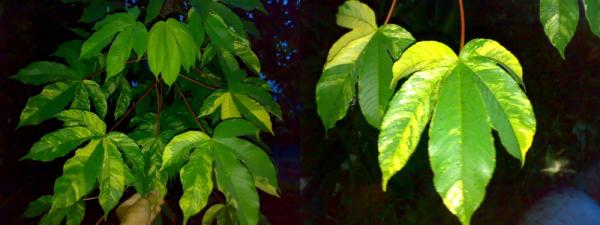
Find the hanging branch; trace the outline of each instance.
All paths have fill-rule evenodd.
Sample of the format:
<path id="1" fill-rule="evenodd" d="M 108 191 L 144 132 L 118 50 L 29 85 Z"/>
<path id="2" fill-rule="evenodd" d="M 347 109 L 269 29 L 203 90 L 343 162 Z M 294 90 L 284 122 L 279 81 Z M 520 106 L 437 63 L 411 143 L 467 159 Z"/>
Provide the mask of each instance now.
<path id="1" fill-rule="evenodd" d="M 389 21 L 391 17 L 393 12 L 396 5 L 397 0 L 392 0 L 392 2 L 388 11 L 384 24 L 387 24 Z"/>
<path id="2" fill-rule="evenodd" d="M 465 22 L 464 11 L 463 2 L 462 0 L 458 0 L 459 4 L 460 15 L 461 25 L 460 42 L 460 50 L 462 51 L 465 41 Z"/>
<path id="3" fill-rule="evenodd" d="M 134 103 L 128 110 L 111 128 L 108 132 L 109 133 L 113 131 L 135 108 L 139 102 L 141 102 L 144 98 L 148 96 L 149 94 L 154 88 L 157 84 L 156 82 L 152 84 L 140 98 L 135 102 Z"/>
<path id="4" fill-rule="evenodd" d="M 198 118 L 194 112 L 187 98 L 184 94 L 182 90 L 179 86 L 177 82 L 175 83 L 175 87 L 178 92 L 181 96 L 183 100 L 185 105 L 189 112 L 192 116 L 197 126 L 205 133 L 207 132 L 198 119 Z"/>

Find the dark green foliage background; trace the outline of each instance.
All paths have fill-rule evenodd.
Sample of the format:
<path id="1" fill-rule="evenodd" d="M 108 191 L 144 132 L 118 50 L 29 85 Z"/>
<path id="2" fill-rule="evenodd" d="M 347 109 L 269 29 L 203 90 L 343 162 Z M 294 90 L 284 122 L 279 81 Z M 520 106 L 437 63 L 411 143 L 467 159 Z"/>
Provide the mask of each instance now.
<path id="1" fill-rule="evenodd" d="M 491 182 L 488 186 L 486 198 L 474 216 L 472 224 L 517 224 L 526 209 L 553 187 L 569 183 L 573 177 L 560 175 L 552 179 L 539 170 L 546 168 L 545 159 L 547 154 L 556 155 L 570 160 L 570 168 L 581 172 L 600 159 L 600 151 L 597 147 L 598 139 L 595 133 L 600 126 L 599 112 L 600 83 L 598 79 L 600 58 L 600 40 L 592 34 L 584 18 L 581 19 L 574 38 L 566 51 L 567 59 L 563 61 L 548 40 L 539 21 L 538 1 L 505 0 L 501 1 L 465 0 L 466 30 L 466 41 L 475 38 L 487 38 L 496 40 L 516 55 L 523 67 L 527 94 L 533 105 L 538 125 L 533 145 L 528 154 L 525 167 L 521 169 L 518 161 L 511 158 L 496 140 L 497 162 L 495 173 Z M 316 112 L 314 87 L 318 79 L 329 48 L 347 30 L 336 25 L 334 13 L 343 0 L 335 1 L 306 1 L 302 8 L 302 63 L 301 67 L 302 93 L 301 101 L 306 106 L 302 119 L 302 177 L 308 181 L 302 192 L 304 199 L 302 212 L 309 224 L 460 224 L 447 210 L 433 188 L 432 175 L 427 154 L 426 134 L 405 168 L 391 180 L 386 193 L 381 192 L 380 177 L 377 160 L 377 139 L 378 131 L 368 125 L 361 113 L 357 103 L 352 106 L 348 115 L 326 134 Z M 390 22 L 404 26 L 418 41 L 435 40 L 447 44 L 458 52 L 460 26 L 457 1 L 429 0 L 425 1 L 401 0 Z M 362 1 L 375 10 L 378 23 L 382 24 L 391 1 Z M 590 128 L 582 132 L 572 132 L 583 126 Z"/>

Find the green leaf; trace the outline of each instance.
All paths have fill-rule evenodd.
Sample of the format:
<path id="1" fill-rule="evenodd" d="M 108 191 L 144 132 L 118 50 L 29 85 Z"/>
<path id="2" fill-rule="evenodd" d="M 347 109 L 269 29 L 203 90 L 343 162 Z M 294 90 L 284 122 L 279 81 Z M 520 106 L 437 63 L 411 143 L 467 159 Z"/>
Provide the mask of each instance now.
<path id="1" fill-rule="evenodd" d="M 216 13 L 211 10 L 208 14 L 204 24 L 205 31 L 211 39 L 211 41 L 214 45 L 223 49 L 230 52 L 234 52 L 234 39 L 229 28 L 222 18 Z"/>
<path id="2" fill-rule="evenodd" d="M 147 54 L 149 67 L 153 74 L 157 77 L 161 75 L 166 84 L 171 85 L 175 82 L 182 66 L 187 70 L 191 66 L 193 65 L 199 52 L 189 32 L 181 22 L 170 18 L 166 22 L 162 21 L 156 22 L 150 31 Z"/>
<path id="3" fill-rule="evenodd" d="M 70 108 L 73 109 L 77 109 L 87 111 L 91 111 L 91 102 L 88 93 L 86 89 L 83 85 L 79 84 L 81 85 L 77 85 L 74 98 L 71 102 Z"/>
<path id="4" fill-rule="evenodd" d="M 203 101 L 203 104 L 200 110 L 199 116 L 205 116 L 210 114 L 214 112 L 217 108 L 221 106 L 223 99 L 222 97 L 226 92 L 227 94 L 226 90 L 216 90 Z"/>
<path id="5" fill-rule="evenodd" d="M 133 39 L 133 27 L 129 27 L 118 34 L 112 43 L 111 47 L 109 51 L 106 59 L 106 63 L 107 79 L 116 75 L 122 71 L 125 68 L 126 62 L 129 58 L 131 51 L 133 47 L 133 42 L 138 41 Z"/>
<path id="6" fill-rule="evenodd" d="M 236 106 L 236 103 L 234 102 L 234 98 L 232 94 L 228 92 L 225 92 L 217 101 L 220 99 L 221 113 L 221 119 L 223 120 L 233 118 L 241 118 L 241 116 L 240 112 Z"/>
<path id="7" fill-rule="evenodd" d="M 271 195 L 279 197 L 278 193 L 277 176 L 275 168 L 269 157 L 262 149 L 248 141 L 237 138 L 233 138 L 215 137 L 215 141 L 220 143 L 228 148 L 228 150 L 234 152 L 237 158 L 243 162 L 253 176 L 256 187 Z"/>
<path id="8" fill-rule="evenodd" d="M 234 34 L 240 36 L 247 39 L 247 35 L 244 26 L 241 19 L 233 10 L 222 4 L 218 2 L 213 2 L 215 3 L 208 4 L 208 8 L 218 14 L 228 26 L 232 27 L 233 29 Z"/>
<path id="9" fill-rule="evenodd" d="M 259 215 L 259 200 L 252 176 L 248 171 L 228 148 L 217 142 L 214 142 L 215 150 L 213 151 L 216 169 L 215 167 L 216 178 L 219 188 L 226 195 L 229 204 L 233 205 L 236 210 L 237 217 L 241 225 L 253 225 L 257 224 Z"/>
<path id="10" fill-rule="evenodd" d="M 57 114 L 56 113 L 56 118 L 64 122 L 66 126 L 81 126 L 85 127 L 91 131 L 94 135 L 100 136 L 104 135 L 106 131 L 106 125 L 103 120 L 102 120 L 95 114 L 91 112 L 75 109 L 65 110 Z"/>
<path id="11" fill-rule="evenodd" d="M 204 26 L 202 22 L 202 20 L 199 14 L 192 8 L 188 13 L 188 18 L 189 18 L 187 26 L 188 30 L 189 29 L 192 36 L 195 44 L 198 46 L 202 46 L 204 42 L 205 36 Z"/>
<path id="12" fill-rule="evenodd" d="M 381 130 L 378 141 L 379 157 L 379 164 L 382 174 L 382 185 L 384 192 L 387 188 L 387 184 L 390 178 L 404 167 L 417 146 L 421 135 L 431 117 L 431 113 L 437 99 L 437 94 L 440 81 L 449 70 L 445 67 L 439 67 L 434 69 L 418 72 L 409 78 L 395 95 L 390 102 L 389 108 L 384 117 L 381 126 Z"/>
<path id="13" fill-rule="evenodd" d="M 336 16 L 336 23 L 340 26 L 351 29 L 367 29 L 376 30 L 378 26 L 377 26 L 375 14 L 371 8 L 367 5 L 359 1 L 346 1 L 338 8 L 338 12 Z"/>
<path id="14" fill-rule="evenodd" d="M 95 56 L 101 52 L 108 44 L 110 44 L 116 34 L 124 29 L 128 25 L 124 23 L 108 23 L 101 28 L 97 31 L 92 34 L 83 44 L 81 50 L 80 58 L 90 58 Z"/>
<path id="15" fill-rule="evenodd" d="M 508 69 L 508 72 L 517 76 L 518 81 L 522 81 L 523 77 L 523 73 L 522 68 L 518 60 L 512 53 L 502 46 L 497 42 L 493 40 L 487 39 L 473 39 L 468 42 L 464 47 L 460 54 L 460 57 L 465 60 L 474 59 L 478 57 L 482 57 L 493 61 L 496 63 L 500 64 L 503 68 Z"/>
<path id="16" fill-rule="evenodd" d="M 205 207 L 207 203 L 213 188 L 212 174 L 213 166 L 213 162 L 211 150 L 211 145 L 206 145 L 202 148 L 196 148 L 190 157 L 190 160 L 183 167 L 180 172 L 181 181 L 184 192 L 179 202 L 179 203 L 184 215 L 184 220 L 183 224 L 187 224 L 187 220 L 192 216 L 198 213 L 201 209 Z"/>
<path id="17" fill-rule="evenodd" d="M 455 62 L 457 58 L 456 54 L 446 45 L 435 41 L 420 41 L 411 46 L 403 53 L 401 58 L 393 64 L 393 78 L 391 83 L 391 87 L 395 87 L 396 83 L 401 79 L 420 70 L 433 66 L 433 67 Z"/>
<path id="18" fill-rule="evenodd" d="M 137 23 L 131 28 L 132 30 L 132 47 L 137 56 L 137 59 L 141 61 L 142 57 L 146 51 L 147 47 L 148 47 L 149 33 L 146 27 L 143 23 L 139 22 L 135 22 Z"/>
<path id="19" fill-rule="evenodd" d="M 225 3 L 233 6 L 239 8 L 243 9 L 247 11 L 256 9 L 264 13 L 266 13 L 266 11 L 260 0 L 223 0 Z"/>
<path id="20" fill-rule="evenodd" d="M 15 79 L 25 84 L 39 85 L 49 83 L 60 81 L 73 80 L 77 80 L 82 79 L 75 72 L 66 66 L 62 64 L 53 62 L 41 61 L 30 63 L 27 67 L 22 69 L 15 75 L 10 78 Z"/>
<path id="21" fill-rule="evenodd" d="M 484 102 L 478 87 L 476 74 L 468 67 L 462 63 L 458 63 L 454 70 L 441 82 L 439 102 L 434 111 L 429 134 L 429 155 L 431 167 L 434 173 L 434 185 L 436 190 L 449 210 L 458 217 L 462 224 L 470 224 L 471 216 L 484 199 L 486 187 L 493 173 L 495 161 L 495 154 L 493 141 Z"/>
<path id="22" fill-rule="evenodd" d="M 106 217 L 110 211 L 118 204 L 124 191 L 125 181 L 125 175 L 127 168 L 116 145 L 109 139 L 103 139 L 98 147 L 103 152 L 102 167 L 98 179 L 100 192 L 99 197 L 99 202 L 104 212 L 104 217 Z"/>
<path id="23" fill-rule="evenodd" d="M 229 88 L 234 90 L 235 93 L 243 94 L 255 100 L 259 103 L 269 112 L 279 118 L 282 118 L 281 110 L 279 106 L 275 100 L 274 100 L 272 95 L 263 88 L 259 86 L 251 84 L 243 83 L 239 83 Z"/>
<path id="24" fill-rule="evenodd" d="M 149 0 L 149 3 L 148 3 L 146 12 L 145 21 L 144 23 L 148 24 L 150 22 L 157 16 L 158 16 L 164 3 L 164 0 Z"/>
<path id="25" fill-rule="evenodd" d="M 109 11 L 111 5 L 108 1 L 102 0 L 93 0 L 95 1 L 91 1 L 91 4 L 85 8 L 81 17 L 79 21 L 85 23 L 91 23 L 100 19 L 106 15 L 107 11 Z"/>
<path id="26" fill-rule="evenodd" d="M 245 95 L 237 95 L 236 93 L 234 100 L 235 104 L 244 117 L 251 121 L 260 128 L 269 132 L 273 134 L 272 126 L 269 114 L 259 103 L 249 97 Z"/>
<path id="27" fill-rule="evenodd" d="M 249 122 L 245 120 L 241 119 L 230 119 L 222 122 L 215 128 L 213 138 L 226 138 L 242 136 L 247 135 L 252 135 L 256 136 L 259 132 L 259 130 L 256 126 Z"/>
<path id="28" fill-rule="evenodd" d="M 190 151 L 194 148 L 205 145 L 209 143 L 210 139 L 205 133 L 198 131 L 188 131 L 174 137 L 166 146 L 164 150 L 162 158 L 163 164 L 161 170 L 163 170 L 174 166 L 183 164 L 187 160 L 189 156 Z"/>
<path id="29" fill-rule="evenodd" d="M 490 63 L 476 62 L 467 64 L 477 75 L 481 82 L 481 91 L 494 129 L 497 130 L 503 145 L 512 156 L 521 161 L 522 165 L 525 163 L 525 156 L 532 143 L 536 128 L 536 123 L 532 106 L 526 95 L 521 90 L 518 85 L 505 71 Z"/>
<path id="30" fill-rule="evenodd" d="M 540 0 L 540 20 L 544 27 L 544 32 L 552 44 L 559 52 L 562 58 L 565 59 L 564 51 L 574 34 L 579 20 L 579 9 L 578 0 Z"/>
<path id="31" fill-rule="evenodd" d="M 402 28 L 396 25 L 392 25 L 388 24 L 381 27 L 371 38 L 357 60 L 358 84 L 358 98 L 361 110 L 367 121 L 374 127 L 379 128 L 383 115 L 386 111 L 389 100 L 394 92 L 390 87 L 390 83 L 392 79 L 392 70 L 393 60 L 390 55 L 394 50 L 394 46 L 399 46 L 397 51 L 400 52 L 415 40 L 412 35 Z"/>
<path id="32" fill-rule="evenodd" d="M 77 150 L 75 156 L 66 161 L 63 168 L 63 175 L 56 179 L 54 186 L 54 193 L 51 211 L 73 205 L 92 190 L 96 181 L 96 178 L 100 171 L 102 163 L 102 157 L 103 153 L 101 147 L 99 147 L 100 140 L 93 140 L 84 147 Z"/>
<path id="33" fill-rule="evenodd" d="M 85 80 L 84 79 L 83 84 L 89 95 L 100 118 L 104 118 L 106 115 L 108 108 L 107 102 L 107 98 L 103 91 L 98 84 L 94 81 L 89 80 Z"/>
<path id="34" fill-rule="evenodd" d="M 126 161 L 132 170 L 134 178 L 133 184 L 137 192 L 144 196 L 146 196 L 149 191 L 146 188 L 146 179 L 145 168 L 146 162 L 143 155 L 141 150 L 137 144 L 128 136 L 122 133 L 118 132 L 112 132 L 107 134 L 106 138 L 110 139 L 124 155 Z"/>
<path id="35" fill-rule="evenodd" d="M 32 97 L 28 100 L 25 107 L 22 111 L 20 117 L 20 121 L 18 127 L 21 127 L 25 125 L 36 125 L 51 117 L 56 113 L 62 110 L 70 101 L 74 96 L 77 83 L 69 82 L 58 82 L 46 85 L 40 94 Z"/>
<path id="36" fill-rule="evenodd" d="M 114 115 L 115 119 L 119 118 L 126 112 L 129 107 L 130 104 L 133 97 L 132 95 L 133 95 L 129 82 L 123 77 L 119 79 L 119 96 L 118 96 L 115 110 Z"/>
<path id="37" fill-rule="evenodd" d="M 83 127 L 67 127 L 44 135 L 40 140 L 33 145 L 29 153 L 21 159 L 29 159 L 41 161 L 51 161 L 57 158 L 65 155 L 84 142 L 98 136 L 88 129 Z"/>
<path id="38" fill-rule="evenodd" d="M 584 0 L 583 2 L 584 4 L 585 12 L 587 20 L 592 31 L 597 37 L 600 37 L 600 1 L 596 0 Z"/>
<path id="39" fill-rule="evenodd" d="M 206 211 L 202 219 L 202 225 L 212 225 L 214 220 L 221 216 L 222 218 L 223 210 L 225 206 L 224 204 L 214 204 Z"/>
<path id="40" fill-rule="evenodd" d="M 316 100 L 318 113 L 326 130 L 334 127 L 336 122 L 344 117 L 349 107 L 353 97 L 355 94 L 355 86 L 357 78 L 351 74 L 353 65 L 342 65 L 331 68 L 324 71 L 319 80 L 316 87 Z"/>
<path id="41" fill-rule="evenodd" d="M 45 195 L 31 202 L 27 207 L 25 211 L 24 216 L 26 218 L 31 218 L 39 216 L 50 209 L 52 200 L 52 196 L 50 195 Z"/>
<path id="42" fill-rule="evenodd" d="M 255 75 L 260 73 L 261 69 L 260 61 L 256 55 L 252 50 L 250 46 L 250 42 L 245 38 L 238 35 L 235 39 L 233 48 L 236 55 L 249 67 L 253 73 L 254 71 Z"/>
<path id="43" fill-rule="evenodd" d="M 73 205 L 67 208 L 65 213 L 66 217 L 66 225 L 78 225 L 83 221 L 85 214 L 85 201 L 81 200 L 79 201 Z"/>

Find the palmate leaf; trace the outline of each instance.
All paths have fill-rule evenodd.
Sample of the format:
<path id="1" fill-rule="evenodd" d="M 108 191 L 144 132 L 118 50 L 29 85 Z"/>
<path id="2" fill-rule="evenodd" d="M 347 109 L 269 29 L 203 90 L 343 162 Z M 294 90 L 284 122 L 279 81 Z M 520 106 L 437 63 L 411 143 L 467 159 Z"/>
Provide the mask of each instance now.
<path id="1" fill-rule="evenodd" d="M 28 154 L 21 159 L 29 159 L 41 161 L 51 161 L 57 158 L 65 155 L 84 142 L 98 136 L 87 128 L 79 126 L 74 127 L 68 127 L 46 134 L 37 142 L 32 147 Z"/>
<path id="2" fill-rule="evenodd" d="M 210 141 L 210 137 L 204 133 L 199 131 L 187 131 L 187 132 L 180 134 L 176 136 L 167 144 L 163 153 L 163 162 L 161 170 L 163 170 L 183 163 L 187 160 L 192 149 L 196 148 L 202 145 L 206 145 Z"/>
<path id="3" fill-rule="evenodd" d="M 192 216 L 198 213 L 201 209 L 205 207 L 213 188 L 212 173 L 213 166 L 212 149 L 210 145 L 205 145 L 205 148 L 196 148 L 193 153 L 192 153 L 188 162 L 180 171 L 181 180 L 184 193 L 179 202 L 184 214 L 184 220 L 183 224 L 187 224 L 187 220 Z"/>
<path id="4" fill-rule="evenodd" d="M 166 84 L 171 85 L 175 82 L 182 66 L 186 71 L 195 63 L 199 50 L 194 42 L 193 38 L 184 24 L 171 18 L 166 21 L 160 21 L 154 24 L 150 31 L 147 53 L 149 66 L 151 71 L 157 78 L 160 74 Z"/>
<path id="5" fill-rule="evenodd" d="M 135 179 L 133 182 L 134 188 L 135 186 L 137 192 L 144 196 L 146 196 L 149 192 L 146 188 L 145 182 L 147 181 L 146 175 L 144 170 L 145 168 L 145 163 L 144 156 L 141 150 L 137 144 L 130 137 L 125 134 L 118 132 L 112 132 L 107 134 L 106 138 L 111 140 L 123 154 L 125 160 L 131 169 Z"/>
<path id="6" fill-rule="evenodd" d="M 118 204 L 124 191 L 124 187 L 126 183 L 125 178 L 129 168 L 126 166 L 116 145 L 109 139 L 104 138 L 99 145 L 99 151 L 103 151 L 102 166 L 98 178 L 100 192 L 99 197 L 99 202 L 104 212 L 104 216 L 106 217 L 110 211 Z"/>
<path id="7" fill-rule="evenodd" d="M 136 19 L 139 14 L 139 9 L 133 7 L 129 12 L 123 13 L 117 13 L 109 15 L 104 19 L 96 23 L 94 27 L 96 31 L 84 42 L 81 48 L 80 58 L 90 58 L 95 56 L 99 54 L 106 46 L 112 42 L 114 37 L 118 33 L 131 27 L 136 23 Z M 124 41 L 126 39 L 123 37 Z"/>
<path id="8" fill-rule="evenodd" d="M 387 107 L 387 103 L 393 92 L 393 87 L 391 87 L 393 57 L 399 56 L 405 48 L 414 41 L 413 36 L 400 26 L 389 24 L 384 25 L 378 28 L 373 11 L 366 5 L 358 1 L 348 1 L 338 8 L 337 21 L 338 25 L 352 30 L 340 38 L 331 48 L 320 79 L 317 85 L 316 92 L 317 110 L 325 128 L 329 129 L 333 127 L 337 121 L 344 117 L 355 95 L 355 86 L 358 81 L 358 97 L 361 110 L 369 123 L 374 127 L 379 128 L 382 117 Z"/>
<path id="9" fill-rule="evenodd" d="M 40 94 L 30 98 L 27 102 L 25 107 L 22 111 L 20 117 L 19 127 L 26 125 L 36 125 L 47 119 L 52 117 L 56 113 L 62 110 L 71 100 L 74 96 L 78 83 L 74 82 L 58 82 L 46 85 Z"/>
<path id="10" fill-rule="evenodd" d="M 539 16 L 540 20 L 543 25 L 545 33 L 554 47 L 558 50 L 562 58 L 566 57 L 564 52 L 567 45 L 570 41 L 574 34 L 579 20 L 579 9 L 578 0 L 540 0 Z"/>
<path id="11" fill-rule="evenodd" d="M 501 142 L 509 153 L 524 163 L 526 153 L 532 142 L 536 124 L 531 104 L 519 86 L 522 76 L 522 69 L 516 58 L 507 50 L 495 41 L 484 39 L 475 39 L 466 44 L 459 58 L 446 46 L 440 43 L 430 41 L 417 43 L 410 47 L 394 65 L 394 82 L 404 77 L 409 77 L 393 98 L 383 119 L 381 132 L 379 138 L 379 160 L 384 190 L 389 179 L 404 166 L 418 144 L 422 132 L 431 118 L 429 133 L 429 155 L 432 169 L 434 173 L 434 185 L 449 210 L 458 217 L 462 224 L 469 224 L 471 217 L 483 200 L 486 187 L 493 173 L 495 162 L 495 153 L 491 129 L 498 131 Z"/>

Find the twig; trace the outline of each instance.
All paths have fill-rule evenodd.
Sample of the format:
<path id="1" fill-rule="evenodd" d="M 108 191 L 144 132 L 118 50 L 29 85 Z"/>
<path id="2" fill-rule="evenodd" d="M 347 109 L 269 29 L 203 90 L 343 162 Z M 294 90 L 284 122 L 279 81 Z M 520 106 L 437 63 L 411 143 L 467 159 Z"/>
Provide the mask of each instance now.
<path id="1" fill-rule="evenodd" d="M 161 99 L 162 95 L 161 91 L 162 87 L 162 82 L 160 82 L 160 80 L 155 81 L 157 82 L 155 86 L 157 97 L 157 114 L 156 123 L 158 127 L 157 128 L 156 135 L 159 135 L 160 133 L 160 122 L 161 104 Z"/>
<path id="2" fill-rule="evenodd" d="M 99 225 L 101 222 L 103 218 L 103 217 L 104 216 L 100 217 L 96 223 L 95 224 L 95 225 Z"/>
<path id="3" fill-rule="evenodd" d="M 139 102 L 140 102 L 153 90 L 157 83 L 155 82 L 153 85 L 149 87 L 146 91 L 128 110 L 111 128 L 108 132 L 109 133 L 113 131 L 135 108 Z"/>
<path id="4" fill-rule="evenodd" d="M 459 4 L 460 15 L 461 25 L 460 42 L 460 50 L 462 50 L 464 46 L 465 40 L 465 19 L 464 12 L 463 1 L 462 0 L 458 0 Z"/>
<path id="5" fill-rule="evenodd" d="M 205 133 L 207 132 L 198 119 L 191 106 L 189 102 L 181 89 L 178 84 L 179 83 L 175 83 L 175 87 L 176 89 L 182 97 L 183 100 L 189 112 L 192 116 L 197 126 Z"/>
<path id="6" fill-rule="evenodd" d="M 218 87 L 214 87 L 210 85 L 206 84 L 194 79 L 182 74 L 179 74 L 179 76 L 193 83 L 203 87 L 207 88 L 211 90 L 215 90 L 219 89 Z"/>
<path id="7" fill-rule="evenodd" d="M 91 197 L 82 199 L 85 201 L 89 201 L 92 200 L 97 199 L 100 197 L 98 196 L 94 197 Z"/>
<path id="8" fill-rule="evenodd" d="M 387 24 L 391 18 L 393 12 L 396 5 L 397 0 L 392 0 L 392 2 L 388 11 L 384 24 Z"/>

